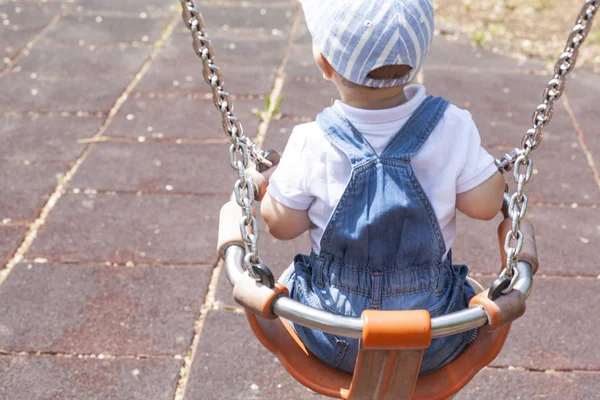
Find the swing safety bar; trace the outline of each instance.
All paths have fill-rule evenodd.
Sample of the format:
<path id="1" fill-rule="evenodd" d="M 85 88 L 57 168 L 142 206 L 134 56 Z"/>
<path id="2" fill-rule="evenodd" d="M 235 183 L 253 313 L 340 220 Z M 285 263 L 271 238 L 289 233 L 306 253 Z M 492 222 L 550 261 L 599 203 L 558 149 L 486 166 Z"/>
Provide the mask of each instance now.
<path id="1" fill-rule="evenodd" d="M 359 317 L 348 317 L 324 311 L 305 305 L 286 296 L 278 296 L 272 303 L 272 314 L 309 328 L 323 331 L 331 334 L 360 339 L 363 339 L 363 320 Z M 488 316 L 483 307 L 476 305 L 463 310 L 437 317 L 431 319 L 431 337 L 434 338 L 451 335 L 488 325 Z M 243 247 L 239 245 L 230 245 L 225 251 L 224 265 L 227 279 L 234 286 L 245 274 L 243 269 L 245 252 Z M 525 299 L 529 296 L 533 282 L 531 265 L 525 261 L 519 261 L 516 267 L 518 271 L 518 276 L 513 289 L 521 292 Z"/>

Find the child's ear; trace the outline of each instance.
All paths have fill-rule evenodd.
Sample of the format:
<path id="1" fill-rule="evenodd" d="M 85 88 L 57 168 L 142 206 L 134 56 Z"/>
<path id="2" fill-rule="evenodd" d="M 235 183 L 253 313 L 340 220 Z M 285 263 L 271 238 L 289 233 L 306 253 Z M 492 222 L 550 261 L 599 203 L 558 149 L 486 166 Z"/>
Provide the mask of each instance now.
<path id="1" fill-rule="evenodd" d="M 324 79 L 330 81 L 334 73 L 334 70 L 326 59 L 325 59 L 317 46 L 313 44 L 313 56 L 316 63 L 318 67 L 321 71 Z"/>

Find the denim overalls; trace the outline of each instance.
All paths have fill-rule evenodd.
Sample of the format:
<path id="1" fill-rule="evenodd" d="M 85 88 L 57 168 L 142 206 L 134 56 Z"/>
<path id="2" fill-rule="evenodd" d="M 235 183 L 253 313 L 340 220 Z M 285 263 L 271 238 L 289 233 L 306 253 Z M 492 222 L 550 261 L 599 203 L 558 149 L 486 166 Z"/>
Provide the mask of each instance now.
<path id="1" fill-rule="evenodd" d="M 348 157 L 352 166 L 351 178 L 322 236 L 320 254 L 297 255 L 292 266 L 282 276 L 280 281 L 288 287 L 292 298 L 312 307 L 348 316 L 359 317 L 364 309 L 396 310 L 427 309 L 433 317 L 466 308 L 475 291 L 466 280 L 467 266 L 452 266 L 451 253 L 444 259 L 445 243 L 434 211 L 415 175 L 410 163 L 411 158 L 427 139 L 447 108 L 448 102 L 441 98 L 427 97 L 379 156 L 357 130 L 331 106 L 317 116 L 317 122 L 331 143 Z M 359 347 L 359 340 L 327 334 L 295 324 L 294 328 L 308 349 L 319 358 L 334 367 L 349 372 L 353 372 Z M 420 373 L 426 374 L 434 371 L 454 359 L 476 335 L 476 330 L 452 336 L 434 339 L 424 355 Z"/>

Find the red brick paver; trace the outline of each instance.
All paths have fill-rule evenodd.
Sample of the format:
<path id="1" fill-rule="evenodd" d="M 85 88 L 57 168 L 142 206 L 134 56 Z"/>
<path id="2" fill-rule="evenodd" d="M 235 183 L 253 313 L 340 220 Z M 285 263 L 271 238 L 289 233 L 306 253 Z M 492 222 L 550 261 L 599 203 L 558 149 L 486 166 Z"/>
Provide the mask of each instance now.
<path id="1" fill-rule="evenodd" d="M 37 263 L 22 263 L 17 265 L 0 288 L 0 349 L 8 353 L 35 352 L 69 354 L 104 354 L 125 356 L 184 355 L 191 342 L 194 330 L 194 320 L 198 313 L 207 290 L 210 277 L 210 267 L 192 266 L 181 267 L 159 266 L 155 267 L 137 266 L 132 268 L 104 265 L 61 265 Z"/>

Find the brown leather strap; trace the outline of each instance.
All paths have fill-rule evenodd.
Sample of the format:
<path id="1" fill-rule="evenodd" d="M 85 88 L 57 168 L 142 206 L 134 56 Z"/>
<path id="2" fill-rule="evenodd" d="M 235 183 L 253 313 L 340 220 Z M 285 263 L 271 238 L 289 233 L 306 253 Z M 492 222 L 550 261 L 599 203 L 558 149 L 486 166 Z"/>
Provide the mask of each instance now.
<path id="1" fill-rule="evenodd" d="M 530 264 L 532 269 L 532 273 L 535 274 L 539 267 L 535 235 L 533 224 L 528 219 L 522 219 L 521 222 L 520 229 L 524 236 L 524 240 L 523 247 L 519 255 L 519 260 L 524 261 Z M 506 236 L 511 229 L 512 223 L 511 219 L 507 218 L 498 226 L 498 237 L 502 264 L 502 268 L 505 268 L 506 264 L 506 255 L 504 249 L 504 245 Z"/>
<path id="2" fill-rule="evenodd" d="M 280 296 L 288 296 L 289 292 L 285 286 L 278 283 L 271 289 L 259 283 L 254 279 L 245 271 L 237 281 L 233 290 L 233 296 L 236 302 L 241 305 L 246 309 L 251 311 L 265 319 L 276 319 L 277 317 L 272 311 L 272 304 L 275 299 Z"/>
<path id="3" fill-rule="evenodd" d="M 385 400 L 410 399 L 416 384 L 424 350 L 422 349 L 398 351 L 374 350 L 361 347 L 358 357 L 348 399 L 370 399 Z"/>
<path id="4" fill-rule="evenodd" d="M 230 201 L 223 205 L 220 212 L 217 251 L 221 259 L 224 259 L 225 255 L 225 250 L 232 245 L 238 245 L 244 248 L 244 243 L 241 236 L 240 227 L 240 221 L 242 217 L 242 211 L 238 204 L 234 201 Z"/>
<path id="5" fill-rule="evenodd" d="M 470 302 L 469 306 L 478 305 L 483 307 L 488 317 L 488 324 L 480 329 L 495 330 L 509 324 L 523 315 L 526 307 L 525 303 L 525 299 L 522 293 L 517 290 L 513 290 L 507 294 L 501 296 L 494 301 L 490 300 L 488 296 L 489 289 L 473 297 Z"/>

